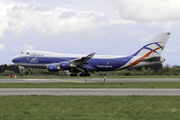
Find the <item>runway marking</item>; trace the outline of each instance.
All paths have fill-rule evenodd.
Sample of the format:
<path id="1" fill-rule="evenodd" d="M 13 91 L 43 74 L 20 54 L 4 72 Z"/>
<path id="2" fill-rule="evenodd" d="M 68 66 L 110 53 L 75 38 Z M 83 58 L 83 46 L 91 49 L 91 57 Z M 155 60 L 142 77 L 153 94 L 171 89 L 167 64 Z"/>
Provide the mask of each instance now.
<path id="1" fill-rule="evenodd" d="M 49 79 L 23 79 L 21 80 L 33 81 L 38 81 L 42 80 L 43 81 L 47 81 Z"/>
<path id="2" fill-rule="evenodd" d="M 69 82 L 82 83 L 87 83 L 85 82 L 76 81 L 68 80 L 61 80 L 57 79 L 53 79 L 51 80 L 60 81 Z"/>

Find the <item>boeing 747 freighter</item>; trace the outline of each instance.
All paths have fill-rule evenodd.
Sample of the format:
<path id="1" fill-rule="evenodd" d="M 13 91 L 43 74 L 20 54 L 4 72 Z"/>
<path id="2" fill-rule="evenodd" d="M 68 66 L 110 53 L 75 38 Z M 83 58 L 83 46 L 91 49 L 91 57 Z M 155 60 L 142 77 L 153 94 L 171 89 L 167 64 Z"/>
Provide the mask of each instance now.
<path id="1" fill-rule="evenodd" d="M 77 76 L 78 73 L 81 76 L 90 76 L 89 72 L 97 71 L 107 71 L 120 70 L 128 68 L 136 67 L 154 64 L 161 63 L 163 63 L 165 60 L 161 55 L 162 52 L 170 35 L 170 33 L 161 33 L 158 35 L 147 44 L 144 46 L 139 50 L 133 54 L 128 56 L 103 55 L 95 55 L 95 53 L 92 53 L 88 55 L 78 54 L 62 54 L 50 52 L 31 50 L 27 50 L 22 52 L 18 55 L 12 58 L 12 62 L 18 65 L 23 66 L 26 68 L 39 68 L 46 69 L 49 71 L 57 71 L 64 70 L 68 72 L 70 76 Z"/>

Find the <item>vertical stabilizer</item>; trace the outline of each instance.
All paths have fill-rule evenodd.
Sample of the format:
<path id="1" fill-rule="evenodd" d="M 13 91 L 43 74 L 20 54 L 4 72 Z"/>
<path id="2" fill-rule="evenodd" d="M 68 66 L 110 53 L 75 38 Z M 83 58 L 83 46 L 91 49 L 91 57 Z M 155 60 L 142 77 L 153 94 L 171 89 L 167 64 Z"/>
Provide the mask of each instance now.
<path id="1" fill-rule="evenodd" d="M 158 35 L 147 44 L 134 54 L 132 55 L 135 56 L 143 56 L 148 55 L 150 57 L 160 56 L 162 54 L 162 50 L 163 51 L 167 41 L 170 35 L 170 33 L 161 33 Z"/>

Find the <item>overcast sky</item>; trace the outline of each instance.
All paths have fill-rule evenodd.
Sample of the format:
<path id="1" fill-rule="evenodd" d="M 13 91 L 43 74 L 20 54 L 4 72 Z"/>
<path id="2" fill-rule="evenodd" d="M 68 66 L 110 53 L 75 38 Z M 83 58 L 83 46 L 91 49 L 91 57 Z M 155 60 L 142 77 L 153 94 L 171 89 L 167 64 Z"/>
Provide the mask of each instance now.
<path id="1" fill-rule="evenodd" d="M 162 32 L 171 32 L 171 34 L 162 55 L 166 60 L 163 64 L 180 65 L 180 22 L 180 0 L 35 0 L 37 1 L 29 0 L 0 0 L 0 59 L 0 64 L 11 64 L 11 58 L 24 50 L 30 49 L 55 52 L 60 53 L 65 53 L 88 54 L 94 52 L 97 54 L 120 55 L 130 55 L 134 53 L 151 40 L 155 36 Z"/>

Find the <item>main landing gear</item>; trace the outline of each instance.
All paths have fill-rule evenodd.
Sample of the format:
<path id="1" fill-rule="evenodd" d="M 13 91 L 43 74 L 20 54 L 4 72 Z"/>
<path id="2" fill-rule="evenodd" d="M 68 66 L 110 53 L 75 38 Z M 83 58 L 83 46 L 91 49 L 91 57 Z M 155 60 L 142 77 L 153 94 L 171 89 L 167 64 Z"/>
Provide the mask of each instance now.
<path id="1" fill-rule="evenodd" d="M 78 75 L 82 77 L 85 76 L 90 76 L 90 73 L 82 73 Z M 70 74 L 71 77 L 77 77 L 77 74 Z"/>
<path id="2" fill-rule="evenodd" d="M 70 77 L 77 77 L 77 74 L 70 74 Z"/>
<path id="3" fill-rule="evenodd" d="M 81 73 L 80 76 L 90 76 L 90 73 Z"/>

